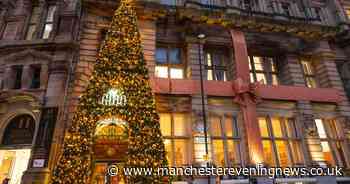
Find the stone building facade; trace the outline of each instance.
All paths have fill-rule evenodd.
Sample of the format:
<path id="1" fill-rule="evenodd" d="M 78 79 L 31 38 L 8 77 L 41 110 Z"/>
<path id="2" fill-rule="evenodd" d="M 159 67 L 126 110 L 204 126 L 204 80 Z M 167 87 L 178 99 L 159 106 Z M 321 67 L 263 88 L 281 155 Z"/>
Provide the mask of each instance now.
<path id="1" fill-rule="evenodd" d="M 192 0 L 145 0 L 136 2 L 145 58 L 151 75 L 151 82 L 156 99 L 164 141 L 168 154 L 168 160 L 171 166 L 202 165 L 210 164 L 226 167 L 251 166 L 259 162 L 269 166 L 339 166 L 350 169 L 350 81 L 350 2 L 343 0 L 326 1 L 322 0 L 234 0 L 222 1 Z M 65 130 L 69 125 L 80 95 L 84 90 L 92 71 L 96 57 L 114 11 L 118 5 L 118 1 L 110 0 L 0 0 L 0 77 L 1 81 L 0 102 L 0 181 L 9 176 L 11 184 L 48 184 L 48 179 L 59 154 Z M 119 160 L 103 159 L 103 155 L 98 155 L 94 161 L 93 183 L 118 183 L 118 178 L 105 177 L 105 168 Z M 278 178 L 274 182 L 291 184 L 310 183 L 350 183 L 345 177 L 303 177 L 290 179 Z M 179 177 L 175 180 L 198 183 L 233 182 L 249 183 L 247 177 Z"/>

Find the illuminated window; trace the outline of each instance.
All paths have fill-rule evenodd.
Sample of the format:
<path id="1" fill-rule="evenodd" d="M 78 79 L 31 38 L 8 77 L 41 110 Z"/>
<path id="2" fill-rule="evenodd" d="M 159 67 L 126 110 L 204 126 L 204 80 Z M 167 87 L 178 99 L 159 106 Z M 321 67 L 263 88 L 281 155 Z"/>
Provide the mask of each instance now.
<path id="1" fill-rule="evenodd" d="M 15 150 L 0 150 L 0 180 L 1 182 L 5 180 L 5 178 L 11 179 L 9 184 L 19 184 L 21 181 L 23 173 L 25 172 L 28 166 L 31 153 L 31 149 L 17 149 Z"/>
<path id="2" fill-rule="evenodd" d="M 176 47 L 166 47 L 160 46 L 156 48 L 155 58 L 156 58 L 155 76 L 162 78 L 183 79 L 184 77 L 184 66 L 181 59 L 181 49 Z"/>
<path id="3" fill-rule="evenodd" d="M 317 130 L 318 135 L 320 139 L 320 142 L 321 150 L 323 154 L 324 161 L 328 164 L 333 166 L 338 165 L 345 166 L 347 165 L 346 158 L 343 148 L 346 144 L 341 135 L 341 133 L 338 126 L 336 121 L 332 119 L 327 120 L 323 119 L 315 119 L 315 122 Z M 337 159 L 337 164 L 336 162 Z"/>
<path id="4" fill-rule="evenodd" d="M 312 62 L 303 60 L 302 59 L 301 63 L 303 70 L 304 75 L 306 84 L 307 87 L 312 88 L 316 88 L 318 85 L 315 78 L 314 67 L 312 64 Z"/>
<path id="5" fill-rule="evenodd" d="M 262 138 L 262 142 L 264 155 L 264 162 L 270 166 L 278 166 L 285 167 L 293 165 L 299 165 L 304 163 L 301 146 L 301 138 L 298 133 L 296 127 L 294 119 L 290 118 L 278 117 L 259 117 L 258 122 L 260 129 L 260 133 Z"/>
<path id="6" fill-rule="evenodd" d="M 350 21 L 350 8 L 347 8 L 345 11 L 348 18 Z"/>
<path id="7" fill-rule="evenodd" d="M 206 65 L 205 67 L 207 72 L 207 80 L 227 81 L 227 75 L 226 70 L 227 72 L 226 64 L 225 64 L 228 57 L 226 53 L 217 49 L 209 50 L 208 49 L 205 51 L 205 55 Z"/>
<path id="8" fill-rule="evenodd" d="M 241 158 L 239 144 L 240 146 L 240 140 L 238 127 L 237 122 L 235 117 L 230 116 L 226 115 L 222 116 L 214 115 L 210 115 L 210 133 L 212 144 L 212 155 L 213 163 L 217 166 L 233 166 L 241 164 Z"/>
<path id="9" fill-rule="evenodd" d="M 166 155 L 170 165 L 173 166 L 179 166 L 189 164 L 190 160 L 189 151 L 189 136 L 190 138 L 189 130 L 190 126 L 187 115 L 182 113 L 160 113 L 160 126 L 162 134 L 164 138 L 164 142 L 167 155 Z"/>
<path id="10" fill-rule="evenodd" d="M 264 84 L 273 85 L 277 85 L 279 84 L 277 67 L 275 59 L 270 57 L 250 56 L 249 57 L 250 78 L 251 82 L 260 82 Z"/>

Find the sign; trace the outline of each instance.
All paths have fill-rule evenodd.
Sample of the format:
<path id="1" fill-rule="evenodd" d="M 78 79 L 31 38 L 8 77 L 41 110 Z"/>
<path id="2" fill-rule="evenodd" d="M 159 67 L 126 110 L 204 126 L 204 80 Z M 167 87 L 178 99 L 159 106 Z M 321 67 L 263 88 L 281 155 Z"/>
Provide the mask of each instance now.
<path id="1" fill-rule="evenodd" d="M 101 104 L 108 106 L 122 106 L 127 104 L 127 99 L 126 97 L 120 90 L 116 89 L 110 89 L 107 93 L 103 95 L 101 102 Z"/>
<path id="2" fill-rule="evenodd" d="M 45 159 L 34 159 L 33 162 L 33 168 L 40 168 L 44 167 L 45 163 Z"/>

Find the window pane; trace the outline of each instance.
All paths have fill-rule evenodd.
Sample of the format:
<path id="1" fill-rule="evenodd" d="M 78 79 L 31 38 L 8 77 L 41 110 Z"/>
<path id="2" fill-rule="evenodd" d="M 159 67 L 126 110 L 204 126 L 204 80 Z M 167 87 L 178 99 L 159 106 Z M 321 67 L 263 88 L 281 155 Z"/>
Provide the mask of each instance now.
<path id="1" fill-rule="evenodd" d="M 186 140 L 182 140 L 176 139 L 174 140 L 175 146 L 174 156 L 175 158 L 175 165 L 178 166 L 179 166 L 190 163 L 188 161 L 188 159 L 187 154 L 188 152 Z"/>
<path id="2" fill-rule="evenodd" d="M 175 79 L 182 79 L 184 78 L 183 69 L 179 68 L 171 68 L 170 71 L 170 78 Z"/>
<path id="3" fill-rule="evenodd" d="M 263 146 L 264 158 L 265 163 L 266 163 L 270 166 L 275 166 L 274 155 L 272 148 L 272 145 L 270 141 L 265 140 L 261 141 L 263 142 Z"/>
<path id="4" fill-rule="evenodd" d="M 214 116 L 210 118 L 211 126 L 211 132 L 212 136 L 222 136 L 221 129 L 221 122 L 220 124 L 221 118 L 219 117 Z"/>
<path id="5" fill-rule="evenodd" d="M 156 48 L 156 53 L 155 55 L 156 63 L 160 64 L 164 64 L 167 63 L 167 49 L 165 48 Z"/>
<path id="6" fill-rule="evenodd" d="M 271 120 L 273 131 L 274 136 L 277 137 L 283 137 L 283 135 L 281 125 L 280 119 L 276 117 L 272 117 Z"/>
<path id="7" fill-rule="evenodd" d="M 267 84 L 267 81 L 264 73 L 256 73 L 257 81 L 258 82 L 262 82 L 263 84 Z"/>
<path id="8" fill-rule="evenodd" d="M 302 164 L 304 163 L 302 150 L 301 149 L 301 143 L 297 141 L 292 141 L 291 144 L 292 153 L 295 165 L 296 164 Z"/>
<path id="9" fill-rule="evenodd" d="M 26 40 L 33 40 L 31 39 L 35 38 L 36 26 L 37 25 L 30 25 L 28 28 L 26 38 Z"/>
<path id="10" fill-rule="evenodd" d="M 53 22 L 54 18 L 54 15 L 56 10 L 56 6 L 49 6 L 46 20 L 48 22 Z"/>
<path id="11" fill-rule="evenodd" d="M 207 70 L 207 80 L 213 80 L 213 70 Z"/>
<path id="12" fill-rule="evenodd" d="M 278 79 L 277 74 L 272 74 L 271 78 L 272 76 L 272 85 L 278 85 L 279 84 L 279 80 Z"/>
<path id="13" fill-rule="evenodd" d="M 173 115 L 174 119 L 174 135 L 177 136 L 186 136 L 187 134 L 187 128 L 186 124 L 187 126 L 186 118 L 184 114 L 175 114 Z"/>
<path id="14" fill-rule="evenodd" d="M 224 140 L 213 140 L 213 152 L 214 160 L 213 160 L 215 165 L 221 167 L 225 166 L 224 150 L 223 141 Z"/>
<path id="15" fill-rule="evenodd" d="M 221 81 L 226 81 L 226 75 L 225 77 L 226 72 L 223 70 L 216 70 L 215 73 L 216 80 Z"/>
<path id="16" fill-rule="evenodd" d="M 328 121 L 329 127 L 329 133 L 332 138 L 339 138 L 338 130 L 337 128 L 336 121 L 334 120 L 330 120 Z"/>
<path id="17" fill-rule="evenodd" d="M 224 121 L 225 125 L 224 123 L 224 129 L 226 136 L 231 137 L 233 136 L 233 121 L 232 117 L 225 117 L 225 123 Z"/>
<path id="18" fill-rule="evenodd" d="M 260 131 L 262 137 L 269 137 L 268 129 L 267 124 L 266 118 L 262 117 L 259 117 L 258 120 Z"/>
<path id="19" fill-rule="evenodd" d="M 253 58 L 255 69 L 256 70 L 264 71 L 262 70 L 264 70 L 263 67 L 263 58 L 261 57 L 254 56 Z"/>
<path id="20" fill-rule="evenodd" d="M 271 70 L 273 72 L 277 72 L 276 65 L 276 63 L 274 59 L 272 58 L 267 58 L 271 67 L 270 71 Z"/>
<path id="21" fill-rule="evenodd" d="M 285 124 L 286 124 L 287 134 L 287 135 L 289 138 L 293 138 L 297 137 L 297 133 L 295 125 L 295 123 L 294 119 L 288 118 Z"/>
<path id="22" fill-rule="evenodd" d="M 194 137 L 194 155 L 195 159 L 197 162 L 201 162 L 206 161 L 205 159 L 206 153 L 206 149 L 205 138 L 203 137 Z M 208 147 L 209 149 L 211 148 L 209 147 Z M 209 152 L 210 154 L 210 149 Z"/>
<path id="23" fill-rule="evenodd" d="M 40 20 L 39 21 L 40 15 L 40 11 L 39 7 L 33 7 L 32 13 L 31 16 L 30 23 L 34 24 L 38 24 Z"/>
<path id="24" fill-rule="evenodd" d="M 224 63 L 223 59 L 223 55 L 220 53 L 214 53 L 216 54 L 212 54 L 212 59 L 213 65 L 218 66 L 225 66 Z"/>
<path id="25" fill-rule="evenodd" d="M 302 63 L 303 71 L 304 69 L 304 74 L 311 75 L 313 75 L 314 74 L 313 69 L 311 62 L 305 61 L 300 62 Z"/>
<path id="26" fill-rule="evenodd" d="M 252 70 L 251 61 L 250 56 L 248 56 L 249 69 Z"/>
<path id="27" fill-rule="evenodd" d="M 307 87 L 312 88 L 316 88 L 317 86 L 316 82 L 314 77 L 306 77 L 306 79 Z"/>
<path id="28" fill-rule="evenodd" d="M 166 152 L 166 157 L 170 166 L 173 166 L 173 154 L 172 149 L 173 151 L 171 141 L 170 139 L 164 139 L 165 150 Z"/>
<path id="29" fill-rule="evenodd" d="M 48 39 L 53 28 L 53 25 L 51 24 L 46 24 L 44 30 L 43 37 L 41 38 L 45 39 Z"/>
<path id="30" fill-rule="evenodd" d="M 180 49 L 178 48 L 172 48 L 169 53 L 169 63 L 174 64 L 181 64 L 181 62 Z"/>
<path id="31" fill-rule="evenodd" d="M 253 83 L 255 82 L 254 78 L 254 74 L 252 73 L 250 73 L 250 82 Z"/>
<path id="32" fill-rule="evenodd" d="M 161 113 L 160 116 L 160 125 L 161 131 L 163 136 L 170 136 L 171 134 L 171 115 L 169 114 Z"/>
<path id="33" fill-rule="evenodd" d="M 325 161 L 329 164 L 334 165 L 335 165 L 333 158 L 333 157 L 330 147 L 329 143 L 326 141 L 322 141 L 321 144 L 321 146 Z"/>
<path id="34" fill-rule="evenodd" d="M 286 141 L 275 141 L 277 150 L 278 157 L 279 159 L 279 163 L 281 167 L 286 167 L 291 165 L 290 163 L 288 151 L 287 145 Z"/>
<path id="35" fill-rule="evenodd" d="M 320 138 L 327 138 L 327 136 L 323 122 L 323 120 L 321 119 L 315 119 L 315 121 L 317 129 L 318 134 Z"/>
<path id="36" fill-rule="evenodd" d="M 155 69 L 155 76 L 161 78 L 168 78 L 168 67 L 166 66 L 156 66 Z"/>
<path id="37" fill-rule="evenodd" d="M 228 149 L 227 158 L 228 156 L 228 161 L 231 165 L 232 166 L 236 164 L 240 164 L 240 159 L 239 146 L 239 142 L 237 141 L 232 140 L 228 140 L 227 143 Z"/>
<path id="38" fill-rule="evenodd" d="M 208 66 L 212 66 L 212 57 L 210 56 L 213 56 L 209 53 L 207 53 L 206 56 L 207 64 Z"/>

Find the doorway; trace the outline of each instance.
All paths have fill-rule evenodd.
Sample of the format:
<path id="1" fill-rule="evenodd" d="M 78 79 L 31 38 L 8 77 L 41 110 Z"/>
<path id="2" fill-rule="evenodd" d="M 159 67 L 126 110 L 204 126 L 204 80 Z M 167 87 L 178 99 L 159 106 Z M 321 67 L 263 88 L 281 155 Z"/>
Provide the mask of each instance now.
<path id="1" fill-rule="evenodd" d="M 119 163 L 115 161 L 96 161 L 94 164 L 94 169 L 92 179 L 92 184 L 126 184 L 126 183 L 122 175 L 112 176 L 111 177 L 108 173 L 108 168 L 113 166 L 117 166 L 120 165 L 120 161 Z"/>

